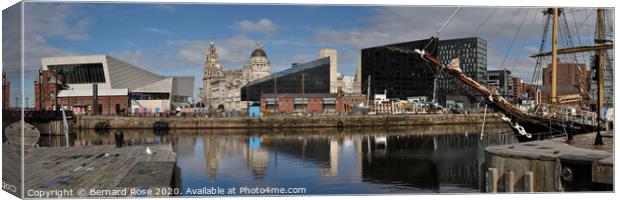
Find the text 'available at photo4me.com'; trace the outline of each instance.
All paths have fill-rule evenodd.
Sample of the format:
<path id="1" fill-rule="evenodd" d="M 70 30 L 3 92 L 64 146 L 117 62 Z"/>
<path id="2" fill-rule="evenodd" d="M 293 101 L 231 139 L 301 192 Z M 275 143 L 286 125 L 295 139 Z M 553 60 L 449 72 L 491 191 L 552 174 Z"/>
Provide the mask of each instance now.
<path id="1" fill-rule="evenodd" d="M 303 187 L 288 188 L 282 187 L 250 187 L 246 186 L 234 187 L 211 187 L 191 188 L 184 188 L 184 189 L 165 187 L 159 188 L 128 188 L 106 189 L 89 189 L 85 188 L 71 189 L 38 190 L 32 189 L 26 191 L 26 197 L 33 198 L 50 198 L 55 197 L 60 198 L 83 197 L 128 197 L 151 196 L 174 196 L 183 195 L 192 196 L 229 195 L 301 195 L 307 193 L 307 189 Z"/>

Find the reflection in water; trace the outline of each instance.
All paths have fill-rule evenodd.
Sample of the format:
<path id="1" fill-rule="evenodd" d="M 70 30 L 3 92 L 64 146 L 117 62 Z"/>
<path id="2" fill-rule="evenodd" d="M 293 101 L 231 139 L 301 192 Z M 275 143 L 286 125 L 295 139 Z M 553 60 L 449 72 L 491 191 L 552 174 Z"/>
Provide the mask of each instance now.
<path id="1" fill-rule="evenodd" d="M 197 188 L 214 186 L 223 187 L 261 186 L 278 187 L 306 187 L 308 193 L 321 194 L 347 194 L 437 192 L 478 192 L 479 166 L 484 158 L 484 149 L 487 145 L 511 143 L 516 142 L 511 133 L 498 134 L 508 130 L 502 127 L 488 128 L 482 140 L 476 127 L 456 126 L 422 126 L 397 129 L 358 129 L 339 131 L 331 129 L 243 130 L 172 130 L 166 134 L 155 134 L 150 130 L 125 130 L 125 145 L 154 144 L 172 144 L 177 156 L 177 163 L 182 173 L 182 188 Z M 113 134 L 100 134 L 87 130 L 76 134 L 72 139 L 73 145 L 91 145 L 114 144 Z M 62 146 L 64 141 L 63 137 L 48 137 L 41 140 L 41 146 Z"/>

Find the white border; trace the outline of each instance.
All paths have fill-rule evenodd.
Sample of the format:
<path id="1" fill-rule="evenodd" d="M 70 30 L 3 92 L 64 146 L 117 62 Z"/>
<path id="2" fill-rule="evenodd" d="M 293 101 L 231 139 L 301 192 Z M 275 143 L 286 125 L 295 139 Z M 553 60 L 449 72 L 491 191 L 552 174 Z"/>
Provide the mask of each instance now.
<path id="1" fill-rule="evenodd" d="M 196 0 L 190 1 L 168 0 L 155 0 L 143 1 L 131 0 L 119 1 L 67 0 L 71 2 L 108 2 L 112 3 L 135 2 L 137 3 L 142 2 L 146 3 L 151 2 L 168 3 L 172 2 L 185 3 L 217 3 L 226 4 L 230 3 L 253 4 L 311 4 L 334 5 L 424 5 L 447 6 L 455 5 L 478 6 L 546 6 L 581 7 L 616 7 L 616 1 L 610 0 L 592 0 L 588 1 L 568 0 L 530 0 L 508 1 L 474 0 L 461 1 L 455 0 L 410 1 L 400 0 L 314 0 L 220 0 L 212 1 Z M 577 199 L 581 200 L 586 199 L 610 199 L 616 193 L 555 193 L 551 194 L 502 194 L 498 195 L 490 194 L 464 195 L 452 195 L 448 194 L 438 195 L 390 195 L 376 196 L 372 195 L 362 196 L 325 196 L 289 197 L 277 198 L 280 199 L 324 199 L 328 198 L 365 199 L 414 199 L 418 200 L 431 199 L 459 198 L 464 200 L 499 199 L 561 199 L 566 200 Z M 2 9 L 4 9 L 18 2 L 18 0 L 1 0 Z M 234 197 L 224 199 L 276 199 L 273 197 Z M 1 199 L 18 199 L 3 190 L 0 194 Z M 615 77 L 619 77 L 620 70 L 615 70 Z M 620 191 L 617 183 L 614 187 L 615 191 Z M 614 87 L 618 88 L 620 81 L 616 81 Z M 617 97 L 614 101 L 617 106 L 620 102 Z M 614 168 L 614 174 L 618 174 L 618 168 Z M 22 87 L 24 82 L 23 71 L 22 73 Z M 615 138 L 614 143 L 617 143 L 618 138 Z M 617 27 L 617 20 L 614 26 Z M 22 47 L 22 56 L 23 54 L 23 45 Z M 615 108 L 617 115 L 619 113 Z M 177 199 L 185 199 L 183 198 L 174 198 Z"/>

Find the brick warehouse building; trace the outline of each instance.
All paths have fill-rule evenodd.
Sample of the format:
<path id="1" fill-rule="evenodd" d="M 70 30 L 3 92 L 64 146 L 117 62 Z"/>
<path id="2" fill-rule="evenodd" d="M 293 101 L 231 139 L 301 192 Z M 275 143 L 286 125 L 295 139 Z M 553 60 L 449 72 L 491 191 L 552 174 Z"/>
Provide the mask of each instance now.
<path id="1" fill-rule="evenodd" d="M 6 74 L 7 73 L 3 72 L 2 77 L 2 92 L 3 96 L 2 101 L 2 109 L 4 110 L 8 110 L 10 105 L 10 83 L 6 78 Z"/>
<path id="2" fill-rule="evenodd" d="M 349 112 L 354 108 L 362 104 L 365 104 L 366 99 L 366 95 L 358 94 L 346 94 L 318 93 L 300 94 L 302 93 L 287 93 L 285 94 L 277 94 L 277 99 L 275 94 L 263 94 L 260 99 L 261 110 L 265 112 L 292 113 L 322 113 Z"/>
<path id="3" fill-rule="evenodd" d="M 36 109 L 52 110 L 61 107 L 79 114 L 92 113 L 96 111 L 101 114 L 153 113 L 169 111 L 177 107 L 189 106 L 188 97 L 193 96 L 194 77 L 167 77 L 154 74 L 144 69 L 106 55 L 91 55 L 85 56 L 51 57 L 42 58 L 42 70 L 40 74 L 40 82 L 35 80 L 35 105 Z M 97 94 L 97 106 L 93 106 L 93 97 L 96 85 Z"/>

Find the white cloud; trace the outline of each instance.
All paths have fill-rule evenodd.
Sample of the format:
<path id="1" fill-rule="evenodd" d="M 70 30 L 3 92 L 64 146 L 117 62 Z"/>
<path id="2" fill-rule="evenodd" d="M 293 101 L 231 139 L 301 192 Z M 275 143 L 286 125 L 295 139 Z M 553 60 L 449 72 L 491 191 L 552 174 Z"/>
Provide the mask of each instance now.
<path id="1" fill-rule="evenodd" d="M 235 27 L 236 27 L 242 30 L 247 31 L 266 33 L 272 33 L 277 32 L 278 28 L 279 28 L 278 25 L 271 21 L 270 19 L 263 18 L 256 22 L 253 22 L 249 20 L 243 20 L 239 22 L 235 22 Z"/>
<path id="2" fill-rule="evenodd" d="M 163 43 L 170 46 L 178 46 L 185 45 L 190 43 L 190 41 L 183 39 L 180 39 L 176 40 L 168 40 Z"/>
<path id="3" fill-rule="evenodd" d="M 249 60 L 251 52 L 255 49 L 256 41 L 244 35 L 236 35 L 229 38 L 214 41 L 218 54 L 220 63 L 225 70 L 239 68 Z M 203 65 L 206 60 L 206 54 L 211 41 L 201 40 L 192 41 L 180 48 L 176 56 L 181 60 L 194 65 Z"/>
<path id="4" fill-rule="evenodd" d="M 30 73 L 37 71 L 41 66 L 40 61 L 41 57 L 69 55 L 73 53 L 69 51 L 50 46 L 47 42 L 46 37 L 58 37 L 69 40 L 81 40 L 89 38 L 84 32 L 89 23 L 88 19 L 82 19 L 72 23 L 67 22 L 69 15 L 65 12 L 70 12 L 70 7 L 66 6 L 51 6 L 47 4 L 26 4 L 26 12 L 33 14 L 25 15 L 24 35 L 21 35 L 21 28 L 19 7 L 14 6 L 7 9 L 3 12 L 3 53 L 3 64 L 7 71 L 19 71 L 21 66 L 20 59 L 21 36 L 24 40 L 24 70 L 27 77 L 34 76 Z"/>
<path id="5" fill-rule="evenodd" d="M 170 31 L 157 28 L 149 27 L 144 27 L 146 28 L 141 28 L 139 29 L 145 31 L 149 32 L 161 34 L 168 34 L 172 33 Z"/>
<path id="6" fill-rule="evenodd" d="M 25 4 L 25 16 L 25 34 L 32 34 L 43 35 L 53 37 L 58 37 L 69 40 L 85 40 L 91 37 L 86 33 L 86 29 L 90 24 L 90 19 L 86 18 L 80 18 L 73 8 L 71 4 L 57 4 L 35 3 L 30 4 Z"/>

